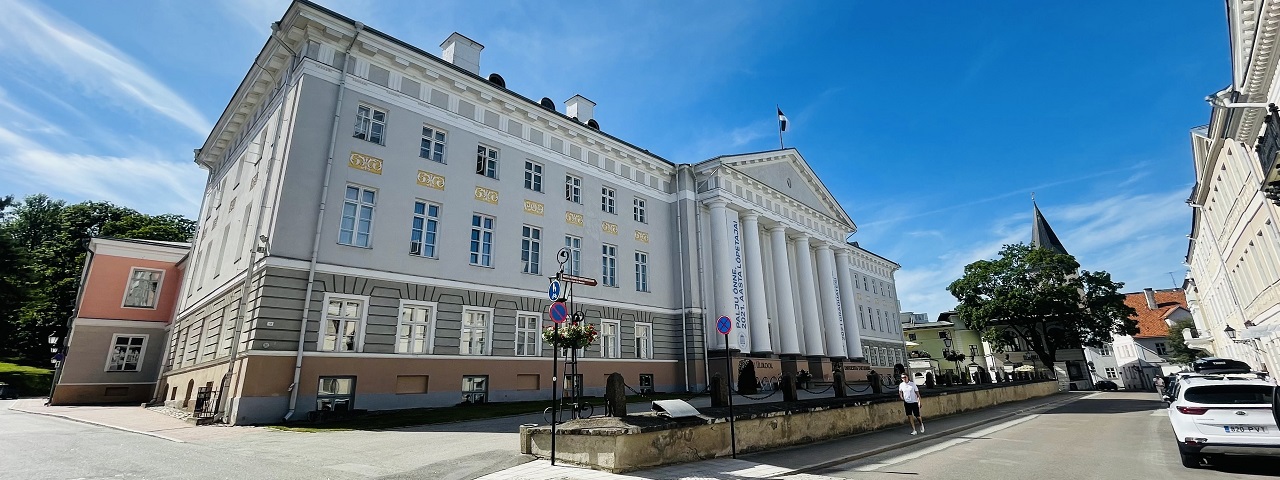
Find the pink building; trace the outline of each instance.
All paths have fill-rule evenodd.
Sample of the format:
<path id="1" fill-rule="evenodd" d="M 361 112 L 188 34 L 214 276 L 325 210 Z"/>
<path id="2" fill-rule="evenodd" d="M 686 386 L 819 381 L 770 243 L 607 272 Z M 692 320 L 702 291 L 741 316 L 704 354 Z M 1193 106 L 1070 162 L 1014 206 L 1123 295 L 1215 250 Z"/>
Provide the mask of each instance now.
<path id="1" fill-rule="evenodd" d="M 51 396 L 51 404 L 141 403 L 152 399 L 165 343 L 166 328 L 172 319 L 189 244 L 157 241 L 96 238 L 90 240 L 75 313 L 68 328 L 65 357 L 58 367 L 56 385 Z"/>

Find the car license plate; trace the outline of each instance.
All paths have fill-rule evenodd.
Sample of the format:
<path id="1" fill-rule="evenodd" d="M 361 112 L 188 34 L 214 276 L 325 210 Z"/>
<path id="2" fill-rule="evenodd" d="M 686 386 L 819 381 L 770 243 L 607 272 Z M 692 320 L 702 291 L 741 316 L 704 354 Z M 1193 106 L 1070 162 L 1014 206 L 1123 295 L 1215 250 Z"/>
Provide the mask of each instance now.
<path id="1" fill-rule="evenodd" d="M 1226 433 L 1267 433 L 1267 427 L 1254 425 L 1223 425 L 1224 429 Z"/>

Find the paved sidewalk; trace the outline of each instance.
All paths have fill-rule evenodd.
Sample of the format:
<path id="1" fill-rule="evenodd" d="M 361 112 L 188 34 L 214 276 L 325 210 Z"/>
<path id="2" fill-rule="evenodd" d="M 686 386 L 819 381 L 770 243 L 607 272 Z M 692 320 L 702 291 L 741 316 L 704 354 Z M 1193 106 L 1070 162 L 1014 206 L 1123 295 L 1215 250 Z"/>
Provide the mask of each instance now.
<path id="1" fill-rule="evenodd" d="M 479 480 L 637 480 L 642 479 L 723 480 L 752 479 L 823 480 L 836 478 L 806 473 L 985 425 L 1010 417 L 1044 410 L 1091 395 L 1086 392 L 1070 392 L 934 419 L 926 419 L 927 434 L 911 436 L 906 426 L 861 434 L 810 444 L 743 455 L 737 459 L 721 458 L 638 471 L 619 475 L 560 463 L 553 467 L 548 460 L 540 459 L 485 476 Z"/>
<path id="2" fill-rule="evenodd" d="M 52 416 L 155 437 L 180 443 L 224 438 L 242 435 L 255 427 L 198 426 L 179 419 L 141 407 L 119 406 L 46 406 L 43 398 L 25 398 L 15 401 L 9 409 L 26 413 Z"/>

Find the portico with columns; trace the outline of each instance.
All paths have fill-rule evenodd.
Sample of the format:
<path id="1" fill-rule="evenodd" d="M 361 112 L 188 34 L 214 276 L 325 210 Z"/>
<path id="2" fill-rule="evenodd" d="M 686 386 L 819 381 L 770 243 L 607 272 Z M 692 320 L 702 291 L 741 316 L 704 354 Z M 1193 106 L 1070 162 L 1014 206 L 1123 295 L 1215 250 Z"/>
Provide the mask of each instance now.
<path id="1" fill-rule="evenodd" d="M 784 150 L 720 157 L 693 166 L 697 189 L 695 196 L 698 220 L 698 263 L 705 302 L 704 325 L 711 372 L 723 372 L 725 354 L 735 358 L 735 365 L 748 358 L 756 360 L 758 378 L 806 370 L 817 380 L 830 380 L 834 368 L 863 363 L 854 272 L 850 259 L 854 248 L 845 240 L 857 227 L 795 149 Z M 733 327 L 727 339 L 715 329 L 720 316 L 730 317 Z"/>

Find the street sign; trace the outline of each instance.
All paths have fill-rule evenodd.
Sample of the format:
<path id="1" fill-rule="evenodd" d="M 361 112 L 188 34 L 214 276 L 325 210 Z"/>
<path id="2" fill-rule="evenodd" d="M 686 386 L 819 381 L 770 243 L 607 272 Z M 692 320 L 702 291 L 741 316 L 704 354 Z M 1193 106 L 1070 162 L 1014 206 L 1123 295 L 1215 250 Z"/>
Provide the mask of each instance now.
<path id="1" fill-rule="evenodd" d="M 548 291 L 548 295 L 550 300 L 558 300 L 560 295 L 561 290 L 561 286 L 559 281 L 553 279 L 550 281 L 550 285 Z"/>
<path id="2" fill-rule="evenodd" d="M 731 331 L 732 327 L 732 322 L 728 316 L 720 316 L 717 322 L 717 329 L 719 333 L 727 335 Z"/>
<path id="3" fill-rule="evenodd" d="M 581 284 L 587 286 L 597 286 L 597 280 L 590 278 L 560 273 L 557 276 L 559 280 L 570 283 Z"/>
<path id="4" fill-rule="evenodd" d="M 568 310 L 565 302 L 553 302 L 548 311 L 549 317 L 556 323 L 563 323 L 568 317 Z"/>

